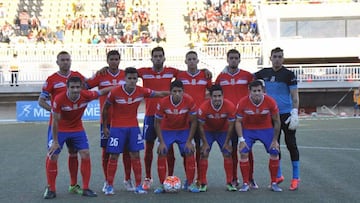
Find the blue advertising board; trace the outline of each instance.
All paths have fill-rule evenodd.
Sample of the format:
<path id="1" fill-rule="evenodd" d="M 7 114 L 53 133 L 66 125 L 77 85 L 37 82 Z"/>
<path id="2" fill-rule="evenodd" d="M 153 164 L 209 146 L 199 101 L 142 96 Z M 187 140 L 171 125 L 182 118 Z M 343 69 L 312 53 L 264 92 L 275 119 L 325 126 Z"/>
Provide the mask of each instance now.
<path id="1" fill-rule="evenodd" d="M 16 104 L 16 115 L 17 121 L 31 122 L 36 121 L 48 121 L 50 117 L 50 112 L 44 109 L 38 105 L 38 101 L 17 101 Z M 88 104 L 86 109 L 84 112 L 82 119 L 85 120 L 99 120 L 101 115 L 100 114 L 100 107 L 98 99 L 93 101 L 89 103 Z"/>

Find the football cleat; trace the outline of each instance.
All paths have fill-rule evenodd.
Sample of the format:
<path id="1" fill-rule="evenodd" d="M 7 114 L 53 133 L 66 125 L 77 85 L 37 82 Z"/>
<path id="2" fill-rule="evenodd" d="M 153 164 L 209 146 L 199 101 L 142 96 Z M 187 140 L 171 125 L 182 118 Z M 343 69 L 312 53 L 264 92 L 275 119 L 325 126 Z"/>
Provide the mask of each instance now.
<path id="1" fill-rule="evenodd" d="M 237 179 L 233 179 L 231 183 L 234 187 L 236 187 L 240 185 L 240 183 L 238 179 L 236 178 Z"/>
<path id="2" fill-rule="evenodd" d="M 141 186 L 143 185 L 140 185 L 136 187 L 135 192 L 137 194 L 145 194 L 148 192 Z"/>
<path id="3" fill-rule="evenodd" d="M 196 184 L 194 183 L 193 183 L 188 187 L 188 191 L 193 193 L 197 193 L 200 192 L 200 191 Z"/>
<path id="4" fill-rule="evenodd" d="M 113 186 L 109 185 L 107 185 L 105 193 L 105 195 L 114 195 L 115 194 L 114 191 Z"/>
<path id="5" fill-rule="evenodd" d="M 47 186 L 44 193 L 43 198 L 46 199 L 52 199 L 56 197 L 56 195 L 55 191 L 51 191 L 49 187 L 50 186 Z"/>
<path id="6" fill-rule="evenodd" d="M 282 177 L 277 177 L 276 179 L 276 183 L 279 184 L 283 182 L 284 180 L 284 176 L 280 176 Z"/>
<path id="7" fill-rule="evenodd" d="M 127 191 L 131 191 L 129 192 L 135 191 L 135 187 L 134 187 L 132 182 L 130 178 L 129 180 L 124 180 L 124 182 L 123 182 L 125 187 Z"/>
<path id="8" fill-rule="evenodd" d="M 274 183 L 271 183 L 271 190 L 275 192 L 281 192 L 282 190 L 275 181 Z"/>
<path id="9" fill-rule="evenodd" d="M 89 189 L 84 189 L 86 190 L 83 190 L 82 196 L 93 197 L 97 197 L 97 194 L 93 191 Z"/>
<path id="10" fill-rule="evenodd" d="M 229 183 L 225 186 L 227 187 L 227 191 L 237 191 L 237 188 L 230 183 Z"/>
<path id="11" fill-rule="evenodd" d="M 70 193 L 79 194 L 83 194 L 83 190 L 81 189 L 80 185 L 77 184 L 73 186 L 70 185 L 68 189 L 68 190 Z"/>
<path id="12" fill-rule="evenodd" d="M 298 184 L 299 186 L 300 179 L 292 179 L 291 184 L 289 188 L 290 191 L 294 191 L 298 189 Z"/>
<path id="13" fill-rule="evenodd" d="M 189 181 L 185 180 L 183 185 L 182 188 L 184 190 L 188 190 L 189 184 L 188 186 L 188 182 Z"/>
<path id="14" fill-rule="evenodd" d="M 106 190 L 106 189 L 108 185 L 108 184 L 106 180 L 103 185 L 102 192 L 104 192 L 105 194 Z"/>
<path id="15" fill-rule="evenodd" d="M 259 187 L 254 179 L 252 179 L 251 181 L 250 179 L 249 185 L 251 189 L 258 189 Z"/>
<path id="16" fill-rule="evenodd" d="M 149 190 L 153 181 L 151 178 L 145 178 L 144 183 L 143 181 L 142 188 L 145 190 Z"/>
<path id="17" fill-rule="evenodd" d="M 164 193 L 165 192 L 164 187 L 162 184 L 161 186 L 160 186 L 154 190 L 154 193 L 157 194 Z"/>
<path id="18" fill-rule="evenodd" d="M 246 183 L 244 183 L 239 190 L 241 192 L 246 192 L 250 190 L 250 188 L 248 184 Z"/>
<path id="19" fill-rule="evenodd" d="M 201 184 L 199 190 L 201 192 L 206 192 L 207 190 L 207 185 L 205 184 Z"/>

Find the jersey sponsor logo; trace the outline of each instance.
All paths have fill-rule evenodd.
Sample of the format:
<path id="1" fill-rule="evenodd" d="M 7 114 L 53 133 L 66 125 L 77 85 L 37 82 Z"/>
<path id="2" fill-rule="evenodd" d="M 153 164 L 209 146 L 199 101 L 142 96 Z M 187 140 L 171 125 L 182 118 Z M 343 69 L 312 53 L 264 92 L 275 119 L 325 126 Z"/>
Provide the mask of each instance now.
<path id="1" fill-rule="evenodd" d="M 54 84 L 54 88 L 61 88 L 66 87 L 66 84 L 63 82 L 59 82 Z"/>

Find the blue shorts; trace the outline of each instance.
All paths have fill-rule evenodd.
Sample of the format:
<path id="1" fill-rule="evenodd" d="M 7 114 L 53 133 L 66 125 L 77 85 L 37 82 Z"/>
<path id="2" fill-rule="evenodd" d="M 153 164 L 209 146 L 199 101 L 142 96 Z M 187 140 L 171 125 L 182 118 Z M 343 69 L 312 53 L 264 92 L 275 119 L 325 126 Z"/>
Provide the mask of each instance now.
<path id="1" fill-rule="evenodd" d="M 272 128 L 267 128 L 269 129 L 265 129 L 253 130 L 243 129 L 243 136 L 248 147 L 249 148 L 245 148 L 239 152 L 242 153 L 247 153 L 251 150 L 253 145 L 257 140 L 261 141 L 264 145 L 265 149 L 266 149 L 267 153 L 269 153 L 270 147 L 273 139 L 274 133 L 274 129 Z"/>
<path id="2" fill-rule="evenodd" d="M 103 131 L 103 124 L 100 124 L 100 147 L 105 148 L 106 148 L 108 142 L 108 138 L 105 137 Z M 107 125 L 110 130 L 110 124 Z"/>
<path id="3" fill-rule="evenodd" d="M 47 148 L 48 150 L 51 146 L 53 140 L 52 135 L 52 126 L 50 125 L 48 126 L 47 139 Z M 73 147 L 71 141 L 68 140 L 66 141 L 65 142 L 68 148 L 72 148 Z"/>
<path id="4" fill-rule="evenodd" d="M 189 135 L 189 129 L 185 129 L 187 130 L 163 130 L 162 132 L 163 140 L 168 150 L 173 143 L 177 143 L 178 145 L 179 150 L 182 156 L 189 152 L 185 151 L 185 145 Z M 163 152 L 166 153 L 168 152 Z"/>
<path id="5" fill-rule="evenodd" d="M 149 142 L 153 142 L 155 141 L 157 137 L 154 126 L 154 122 L 155 116 L 146 116 L 144 117 L 143 132 L 143 136 L 145 140 Z"/>
<path id="6" fill-rule="evenodd" d="M 77 151 L 87 149 L 89 149 L 89 146 L 87 137 L 85 131 L 78 131 L 76 132 L 58 132 L 58 140 L 60 147 L 60 149 L 56 150 L 54 154 L 59 154 L 61 151 L 65 142 L 66 142 L 67 146 L 76 149 Z"/>
<path id="7" fill-rule="evenodd" d="M 140 127 L 129 127 L 119 128 L 111 127 L 110 130 L 110 137 L 109 137 L 107 145 L 106 150 L 107 153 L 118 154 L 123 153 L 125 148 L 126 149 L 130 152 L 137 152 L 144 149 L 144 140 L 139 128 Z"/>
<path id="8" fill-rule="evenodd" d="M 212 147 L 212 144 L 216 141 L 220 149 L 223 153 L 229 154 L 231 153 L 224 149 L 223 150 L 223 146 L 224 146 L 227 134 L 227 132 L 213 132 L 205 131 L 205 133 L 206 139 L 210 147 L 210 151 Z"/>
<path id="9" fill-rule="evenodd" d="M 359 109 L 359 105 L 356 103 L 354 103 L 354 109 Z"/>

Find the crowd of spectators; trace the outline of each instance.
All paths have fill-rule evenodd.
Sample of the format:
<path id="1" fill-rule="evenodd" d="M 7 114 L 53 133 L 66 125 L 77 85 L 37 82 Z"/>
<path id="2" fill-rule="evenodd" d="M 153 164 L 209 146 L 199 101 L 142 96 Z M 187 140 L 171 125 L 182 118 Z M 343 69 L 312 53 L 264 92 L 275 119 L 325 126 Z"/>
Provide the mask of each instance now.
<path id="1" fill-rule="evenodd" d="M 192 8 L 189 12 L 189 28 L 191 35 L 191 41 L 194 42 L 212 43 L 221 42 L 246 42 L 261 41 L 258 29 L 256 14 L 250 1 L 242 0 L 207 0 L 203 9 Z"/>

